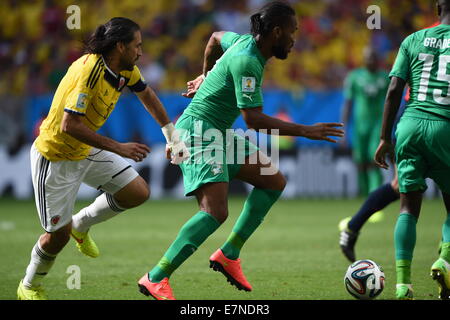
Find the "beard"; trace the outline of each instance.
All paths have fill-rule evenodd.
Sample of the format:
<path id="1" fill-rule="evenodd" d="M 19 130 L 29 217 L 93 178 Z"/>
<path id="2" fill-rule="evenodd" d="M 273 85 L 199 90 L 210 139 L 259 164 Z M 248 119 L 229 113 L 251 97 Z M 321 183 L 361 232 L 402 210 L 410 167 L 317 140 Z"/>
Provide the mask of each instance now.
<path id="1" fill-rule="evenodd" d="M 125 68 L 127 71 L 133 71 L 134 67 L 134 64 L 127 64 Z"/>
<path id="2" fill-rule="evenodd" d="M 136 59 L 132 62 L 128 59 L 122 59 L 121 61 L 122 69 L 125 70 L 129 71 L 133 71 L 135 64 L 135 62 L 138 60 Z"/>
<path id="3" fill-rule="evenodd" d="M 287 49 L 286 51 L 286 48 L 279 45 L 274 45 L 272 48 L 273 55 L 278 59 L 283 60 L 287 58 L 289 53 Z"/>

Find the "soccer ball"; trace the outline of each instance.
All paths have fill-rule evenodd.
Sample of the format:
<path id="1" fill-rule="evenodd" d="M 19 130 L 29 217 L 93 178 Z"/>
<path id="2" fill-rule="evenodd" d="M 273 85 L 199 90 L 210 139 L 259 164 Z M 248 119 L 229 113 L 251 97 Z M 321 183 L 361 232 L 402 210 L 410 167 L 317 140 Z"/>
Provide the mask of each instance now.
<path id="1" fill-rule="evenodd" d="M 378 265 L 372 260 L 359 260 L 350 265 L 348 268 L 344 278 L 345 289 L 354 297 L 361 300 L 368 300 L 375 299 L 379 295 L 380 295 L 384 288 L 385 276 L 382 267 Z"/>

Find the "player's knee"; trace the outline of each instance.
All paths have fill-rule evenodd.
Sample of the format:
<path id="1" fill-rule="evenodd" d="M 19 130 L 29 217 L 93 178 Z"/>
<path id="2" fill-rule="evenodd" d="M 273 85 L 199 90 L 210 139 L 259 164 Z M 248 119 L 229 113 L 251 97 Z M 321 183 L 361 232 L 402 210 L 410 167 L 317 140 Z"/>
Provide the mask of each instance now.
<path id="1" fill-rule="evenodd" d="M 146 184 L 140 188 L 136 195 L 135 200 L 135 206 L 141 205 L 143 203 L 149 199 L 150 195 L 150 189 L 148 185 Z"/>
<path id="2" fill-rule="evenodd" d="M 220 224 L 224 223 L 226 220 L 228 216 L 228 209 L 226 208 L 222 208 L 214 210 L 214 214 L 213 215 Z"/>
<path id="3" fill-rule="evenodd" d="M 67 225 L 66 225 L 55 231 L 48 233 L 51 242 L 60 246 L 63 247 L 67 244 L 70 239 L 70 235 L 72 226 L 71 223 Z"/>
<path id="4" fill-rule="evenodd" d="M 287 181 L 284 175 L 279 172 L 276 186 L 275 190 L 283 191 L 285 188 L 287 184 Z"/>
<path id="5" fill-rule="evenodd" d="M 114 194 L 114 198 L 117 202 L 120 207 L 127 209 L 133 208 L 138 206 L 147 201 L 150 196 L 150 189 L 147 183 L 143 179 L 139 183 L 135 183 L 131 189 L 131 187 L 124 190 L 119 191 L 118 193 Z"/>
<path id="6" fill-rule="evenodd" d="M 202 206 L 199 208 L 203 211 L 208 213 L 212 216 L 221 224 L 226 221 L 226 220 L 228 216 L 228 209 L 226 205 L 224 206 L 219 206 Z"/>
<path id="7" fill-rule="evenodd" d="M 263 188 L 267 189 L 283 191 L 285 189 L 287 182 L 287 181 L 283 174 L 279 171 L 278 171 L 276 175 L 274 175 L 272 179 L 267 179 L 266 182 L 266 186 Z"/>

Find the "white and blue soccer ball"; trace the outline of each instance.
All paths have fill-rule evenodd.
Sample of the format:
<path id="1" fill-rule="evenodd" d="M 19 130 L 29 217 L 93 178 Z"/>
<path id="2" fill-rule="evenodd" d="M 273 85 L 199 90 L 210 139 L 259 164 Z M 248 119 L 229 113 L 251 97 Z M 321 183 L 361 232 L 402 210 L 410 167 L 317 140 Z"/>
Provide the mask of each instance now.
<path id="1" fill-rule="evenodd" d="M 369 300 L 374 299 L 381 294 L 384 288 L 385 280 L 385 275 L 381 266 L 371 260 L 359 260 L 350 265 L 347 270 L 344 279 L 345 288 L 351 295 L 357 299 L 364 300 Z"/>

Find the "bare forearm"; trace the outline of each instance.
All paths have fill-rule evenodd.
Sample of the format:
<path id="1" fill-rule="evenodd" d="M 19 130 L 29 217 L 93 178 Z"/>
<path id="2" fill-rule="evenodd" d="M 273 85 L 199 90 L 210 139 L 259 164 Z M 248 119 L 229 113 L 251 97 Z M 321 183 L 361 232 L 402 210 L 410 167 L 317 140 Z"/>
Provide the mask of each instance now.
<path id="1" fill-rule="evenodd" d="M 147 87 L 142 93 L 138 93 L 139 98 L 147 110 L 151 115 L 158 123 L 162 127 L 171 122 L 164 107 L 158 97 L 150 87 Z"/>
<path id="2" fill-rule="evenodd" d="M 203 75 L 206 75 L 208 71 L 210 71 L 213 67 L 216 61 L 222 56 L 223 52 L 220 42 L 220 40 L 224 32 L 220 31 L 222 32 L 214 32 L 210 38 L 204 52 Z"/>
<path id="3" fill-rule="evenodd" d="M 119 143 L 114 140 L 99 134 L 85 125 L 81 120 L 77 121 L 64 121 L 62 127 L 62 131 L 76 139 L 86 144 L 99 149 L 106 150 L 113 152 L 117 152 L 119 147 Z"/>
<path id="4" fill-rule="evenodd" d="M 382 127 L 381 134 L 380 138 L 386 141 L 390 142 L 391 140 L 392 131 L 396 116 L 402 100 L 405 83 L 403 79 L 393 77 L 390 84 L 388 92 L 386 97 L 384 109 Z"/>
<path id="5" fill-rule="evenodd" d="M 258 116 L 254 117 L 251 121 L 247 122 L 248 127 L 257 131 L 263 130 L 265 129 L 269 131 L 275 129 L 279 131 L 278 135 L 285 136 L 304 136 L 305 130 L 305 126 L 298 124 L 284 121 L 267 115 L 263 113 L 259 113 Z"/>

